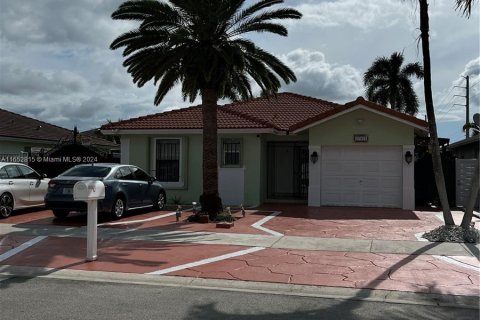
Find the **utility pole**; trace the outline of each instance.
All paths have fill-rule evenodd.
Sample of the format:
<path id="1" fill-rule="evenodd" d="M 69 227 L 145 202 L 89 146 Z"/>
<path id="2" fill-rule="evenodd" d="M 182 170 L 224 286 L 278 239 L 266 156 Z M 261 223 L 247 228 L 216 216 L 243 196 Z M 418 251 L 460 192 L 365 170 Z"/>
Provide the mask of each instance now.
<path id="1" fill-rule="evenodd" d="M 465 105 L 461 104 L 453 104 L 455 105 L 464 106 L 466 109 L 466 117 L 465 124 L 466 124 L 470 123 L 469 108 L 469 76 L 465 76 L 464 78 L 466 79 L 466 87 L 457 86 L 453 86 L 456 87 L 461 88 L 466 90 L 466 94 L 465 96 L 461 95 L 454 95 L 454 97 L 463 97 L 467 100 L 466 101 Z M 469 138 L 469 128 L 467 127 L 465 131 L 466 133 L 466 138 Z"/>
<path id="2" fill-rule="evenodd" d="M 468 75 L 465 77 L 466 81 L 466 122 L 465 122 L 466 124 L 470 123 L 469 108 L 469 77 Z M 466 132 L 466 138 L 469 138 L 469 129 L 467 125 Z"/>

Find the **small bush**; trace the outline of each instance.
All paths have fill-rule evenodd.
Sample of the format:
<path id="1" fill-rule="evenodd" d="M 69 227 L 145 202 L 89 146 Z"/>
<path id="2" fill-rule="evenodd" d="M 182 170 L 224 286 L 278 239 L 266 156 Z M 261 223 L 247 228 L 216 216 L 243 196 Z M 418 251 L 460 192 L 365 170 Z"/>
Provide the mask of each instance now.
<path id="1" fill-rule="evenodd" d="M 223 211 L 218 214 L 215 220 L 217 222 L 234 222 L 235 220 L 235 218 L 231 213 L 230 207 L 226 207 Z"/>

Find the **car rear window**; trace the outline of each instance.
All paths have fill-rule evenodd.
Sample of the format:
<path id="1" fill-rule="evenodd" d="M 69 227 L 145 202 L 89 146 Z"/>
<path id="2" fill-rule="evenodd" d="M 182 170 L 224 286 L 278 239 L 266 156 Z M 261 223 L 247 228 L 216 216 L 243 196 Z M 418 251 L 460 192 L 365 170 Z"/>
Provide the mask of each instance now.
<path id="1" fill-rule="evenodd" d="M 78 177 L 94 177 L 101 178 L 105 177 L 109 174 L 111 169 L 110 167 L 92 166 L 78 166 L 80 167 L 75 167 L 68 170 L 60 175 L 61 176 Z"/>

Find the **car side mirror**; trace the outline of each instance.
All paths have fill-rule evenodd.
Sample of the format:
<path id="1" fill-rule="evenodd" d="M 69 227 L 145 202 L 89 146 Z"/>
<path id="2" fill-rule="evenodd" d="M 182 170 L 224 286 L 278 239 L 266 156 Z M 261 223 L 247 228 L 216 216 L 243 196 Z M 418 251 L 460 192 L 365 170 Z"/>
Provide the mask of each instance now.
<path id="1" fill-rule="evenodd" d="M 155 180 L 156 182 L 156 178 L 151 176 L 150 176 L 148 180 L 148 181 L 151 185 Z"/>
<path id="2" fill-rule="evenodd" d="M 47 178 L 47 176 L 45 173 L 41 174 L 40 180 L 41 178 L 41 180 Z"/>

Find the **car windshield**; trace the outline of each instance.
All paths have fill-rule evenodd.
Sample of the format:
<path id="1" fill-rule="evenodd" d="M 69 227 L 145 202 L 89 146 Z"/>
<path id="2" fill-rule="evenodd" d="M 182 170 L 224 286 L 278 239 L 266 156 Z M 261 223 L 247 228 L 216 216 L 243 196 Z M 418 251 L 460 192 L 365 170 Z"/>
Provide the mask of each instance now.
<path id="1" fill-rule="evenodd" d="M 70 169 L 60 175 L 60 176 L 79 177 L 92 177 L 101 178 L 105 177 L 109 174 L 111 169 L 110 167 L 92 166 L 79 166 Z"/>

